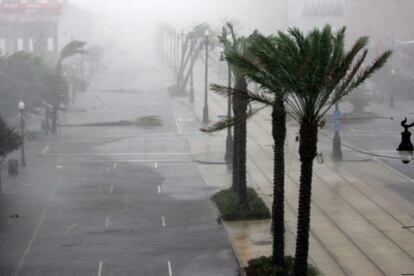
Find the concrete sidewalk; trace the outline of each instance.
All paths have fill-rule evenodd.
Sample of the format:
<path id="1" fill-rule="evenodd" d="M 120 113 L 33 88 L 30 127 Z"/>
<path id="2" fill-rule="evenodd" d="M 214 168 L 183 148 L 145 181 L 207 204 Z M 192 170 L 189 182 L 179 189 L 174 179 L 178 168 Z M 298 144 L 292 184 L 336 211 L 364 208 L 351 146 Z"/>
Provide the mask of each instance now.
<path id="1" fill-rule="evenodd" d="M 310 247 L 310 262 L 317 266 L 324 275 L 397 275 L 414 273 L 414 231 L 402 227 L 414 224 L 414 204 L 408 201 L 392 187 L 402 183 L 412 184 L 410 180 L 377 161 L 345 151 L 346 158 L 355 162 L 334 163 L 328 158 L 321 164 L 315 161 L 314 169 Z M 248 126 L 247 164 L 248 170 L 248 184 L 256 189 L 270 208 L 272 199 L 272 144 L 270 118 L 270 110 L 265 110 L 249 121 Z M 288 135 L 286 143 L 286 224 L 287 254 L 294 254 L 300 163 L 298 159 L 298 144 L 295 140 L 299 127 L 293 121 L 288 123 Z M 225 223 L 229 235 L 243 265 L 250 259 L 262 255 L 269 255 L 271 251 L 270 221 L 257 221 L 255 222 L 239 222 Z M 202 137 L 189 137 L 189 143 L 193 153 L 201 153 L 224 157 L 225 143 L 225 131 L 221 133 Z M 199 164 L 199 169 L 207 185 L 220 189 L 231 186 L 231 173 L 225 165 L 217 165 Z M 213 120 L 221 114 L 225 114 L 227 106 L 225 99 L 209 93 L 210 115 Z M 325 156 L 329 155 L 332 141 L 320 134 L 318 148 Z M 198 119 L 202 109 L 198 101 L 193 107 Z"/>

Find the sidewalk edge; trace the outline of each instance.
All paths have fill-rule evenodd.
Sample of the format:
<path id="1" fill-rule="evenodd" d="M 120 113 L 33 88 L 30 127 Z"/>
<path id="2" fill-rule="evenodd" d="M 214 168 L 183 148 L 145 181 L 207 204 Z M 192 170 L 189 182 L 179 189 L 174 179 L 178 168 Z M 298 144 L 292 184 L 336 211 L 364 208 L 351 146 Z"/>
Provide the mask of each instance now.
<path id="1" fill-rule="evenodd" d="M 227 237 L 229 241 L 234 255 L 238 264 L 239 268 L 239 275 L 242 276 L 246 276 L 246 274 L 244 270 L 244 267 L 242 263 L 241 258 L 239 254 L 238 250 L 234 242 L 226 225 L 224 220 L 223 220 L 220 212 L 219 211 L 217 206 L 213 200 L 211 200 L 210 194 L 209 197 L 210 204 L 212 208 L 216 213 L 222 224 L 225 231 Z"/>

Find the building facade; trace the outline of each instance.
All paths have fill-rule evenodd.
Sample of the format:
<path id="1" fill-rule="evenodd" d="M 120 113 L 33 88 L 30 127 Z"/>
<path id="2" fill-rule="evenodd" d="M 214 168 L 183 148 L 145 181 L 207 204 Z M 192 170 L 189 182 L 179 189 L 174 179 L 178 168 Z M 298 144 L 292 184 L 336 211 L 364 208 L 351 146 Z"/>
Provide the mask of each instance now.
<path id="1" fill-rule="evenodd" d="M 68 42 L 75 39 L 80 40 L 85 40 L 90 35 L 91 19 L 90 14 L 81 10 L 74 6 L 69 4 L 67 0 L 0 0 L 0 49 L 2 54 L 10 54 L 19 51 L 34 52 L 43 56 L 56 56 L 60 49 Z"/>

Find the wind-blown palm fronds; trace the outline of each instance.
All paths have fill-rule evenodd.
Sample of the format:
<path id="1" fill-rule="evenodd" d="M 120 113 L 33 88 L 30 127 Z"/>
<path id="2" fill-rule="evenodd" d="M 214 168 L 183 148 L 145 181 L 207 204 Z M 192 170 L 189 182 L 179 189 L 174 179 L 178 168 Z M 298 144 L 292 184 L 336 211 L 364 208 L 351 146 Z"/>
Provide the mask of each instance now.
<path id="1" fill-rule="evenodd" d="M 273 188 L 272 221 L 273 242 L 272 249 L 272 256 L 274 265 L 285 269 L 284 254 L 284 189 L 285 181 L 284 172 L 285 168 L 284 151 L 284 147 L 286 135 L 286 112 L 284 104 L 284 100 L 287 92 L 280 84 L 277 78 L 280 69 L 279 64 L 281 58 L 283 58 L 276 48 L 274 41 L 274 37 L 267 37 L 255 31 L 249 38 L 248 50 L 245 55 L 240 55 L 235 51 L 229 51 L 226 56 L 229 63 L 240 71 L 249 79 L 259 84 L 260 90 L 256 92 L 249 91 L 244 95 L 253 101 L 255 101 L 272 106 L 272 135 L 274 140 Z M 222 87 L 213 87 L 215 91 L 226 93 L 239 93 L 239 91 L 223 91 Z"/>
<path id="2" fill-rule="evenodd" d="M 203 130 L 210 132 L 219 130 L 232 126 L 234 127 L 234 132 L 232 178 L 232 189 L 238 194 L 239 200 L 239 204 L 245 207 L 248 205 L 247 198 L 246 165 L 246 141 L 247 137 L 246 132 L 247 128 L 246 123 L 246 119 L 249 117 L 247 111 L 250 100 L 246 95 L 247 93 L 247 82 L 243 73 L 235 67 L 231 66 L 230 67 L 234 81 L 234 88 L 225 88 L 224 86 L 214 85 L 212 87 L 222 91 L 222 95 L 224 95 L 226 90 L 235 92 L 239 92 L 232 95 L 227 93 L 228 96 L 232 96 L 233 102 L 233 107 L 234 118 L 228 118 L 228 120 L 220 121 Z M 227 23 L 219 40 L 224 46 L 224 51 L 225 55 L 231 51 L 237 52 L 240 56 L 246 54 L 247 49 L 248 39 L 244 37 L 237 37 L 231 23 Z M 228 31 L 231 35 L 231 40 L 227 36 Z"/>
<path id="3" fill-rule="evenodd" d="M 263 106 L 259 108 L 253 109 L 248 112 L 243 116 L 227 118 L 217 121 L 213 123 L 207 127 L 199 129 L 203 132 L 207 133 L 211 133 L 219 131 L 227 128 L 232 127 L 237 123 L 244 120 L 245 121 L 249 119 L 256 114 L 266 107 L 266 105 Z"/>
<path id="4" fill-rule="evenodd" d="M 392 52 L 387 51 L 380 55 L 367 65 L 365 63 L 368 51 L 366 47 L 368 43 L 368 37 L 361 37 L 352 46 L 349 51 L 345 51 L 345 27 L 333 34 L 331 26 L 327 25 L 321 30 L 315 29 L 305 36 L 296 28 L 289 29 L 287 34 L 280 32 L 272 39 L 277 49 L 272 53 L 278 61 L 273 69 L 275 73 L 275 81 L 289 93 L 285 101 L 292 111 L 292 115 L 300 124 L 299 152 L 301 167 L 296 247 L 295 258 L 294 275 L 306 275 L 309 244 L 311 193 L 313 170 L 313 161 L 317 153 L 317 146 L 318 126 L 326 113 L 335 104 L 370 77 L 386 63 Z"/>
<path id="5" fill-rule="evenodd" d="M 58 74 L 60 78 L 62 74 L 62 62 L 67 58 L 74 56 L 74 55 L 86 53 L 86 51 L 82 48 L 88 43 L 84 42 L 75 40 L 70 42 L 66 45 L 64 47 L 60 52 L 59 59 L 57 63 L 56 68 L 57 76 Z M 60 97 L 56 97 L 60 99 L 54 103 L 52 107 L 52 122 L 51 131 L 52 133 L 56 133 L 57 129 L 57 120 L 58 112 L 60 108 L 60 101 L 63 99 Z M 58 92 L 55 93 L 58 94 Z"/>

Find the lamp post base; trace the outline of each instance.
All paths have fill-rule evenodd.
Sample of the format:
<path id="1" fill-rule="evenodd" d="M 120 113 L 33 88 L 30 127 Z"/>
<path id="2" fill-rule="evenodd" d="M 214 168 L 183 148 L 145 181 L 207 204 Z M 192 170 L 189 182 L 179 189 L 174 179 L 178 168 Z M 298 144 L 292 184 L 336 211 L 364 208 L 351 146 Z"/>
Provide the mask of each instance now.
<path id="1" fill-rule="evenodd" d="M 208 106 L 206 104 L 203 109 L 203 124 L 208 124 L 209 122 L 208 114 L 209 114 L 208 110 Z"/>
<path id="2" fill-rule="evenodd" d="M 335 131 L 334 138 L 333 137 L 333 142 L 332 159 L 335 161 L 342 161 L 343 159 L 343 155 L 341 147 L 341 139 L 340 135 L 338 131 Z"/>

